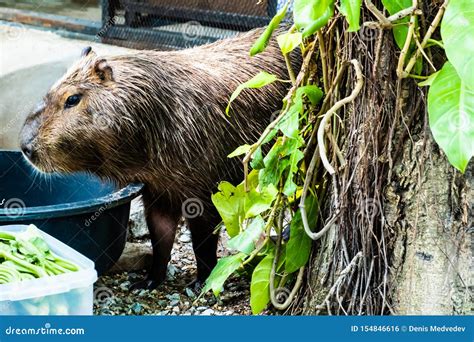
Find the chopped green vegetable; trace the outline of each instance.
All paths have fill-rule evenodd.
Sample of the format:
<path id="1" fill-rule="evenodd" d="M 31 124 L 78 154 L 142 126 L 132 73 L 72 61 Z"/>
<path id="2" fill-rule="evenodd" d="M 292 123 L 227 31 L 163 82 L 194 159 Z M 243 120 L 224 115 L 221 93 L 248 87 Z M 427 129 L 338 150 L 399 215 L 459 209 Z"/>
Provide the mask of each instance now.
<path id="1" fill-rule="evenodd" d="M 14 233 L 0 232 L 0 284 L 10 283 L 55 275 L 78 271 L 78 266 L 58 256 L 51 251 L 48 245 L 41 235 L 39 231 L 34 225 L 29 225 L 26 231 L 19 233 Z"/>

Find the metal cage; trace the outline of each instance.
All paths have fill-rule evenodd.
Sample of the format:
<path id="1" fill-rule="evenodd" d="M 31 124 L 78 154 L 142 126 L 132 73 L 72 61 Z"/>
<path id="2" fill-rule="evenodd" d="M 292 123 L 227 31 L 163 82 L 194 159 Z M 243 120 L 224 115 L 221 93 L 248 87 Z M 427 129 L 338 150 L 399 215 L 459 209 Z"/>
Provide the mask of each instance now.
<path id="1" fill-rule="evenodd" d="M 267 25 L 277 10 L 277 0 L 240 0 L 234 1 L 222 0 L 102 0 L 102 27 L 99 34 L 103 42 L 134 48 L 178 49 L 214 41 L 233 34 L 237 31 L 245 31 L 253 28 Z"/>

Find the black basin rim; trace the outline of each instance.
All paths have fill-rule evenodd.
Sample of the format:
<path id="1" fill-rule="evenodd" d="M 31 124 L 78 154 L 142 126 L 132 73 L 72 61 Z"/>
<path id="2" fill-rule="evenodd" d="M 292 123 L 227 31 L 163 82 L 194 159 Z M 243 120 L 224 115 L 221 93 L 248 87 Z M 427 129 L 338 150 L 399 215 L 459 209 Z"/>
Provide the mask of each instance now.
<path id="1" fill-rule="evenodd" d="M 143 188 L 143 184 L 138 183 L 136 184 L 132 184 L 101 197 L 69 203 L 43 206 L 27 207 L 17 216 L 10 213 L 7 214 L 8 209 L 0 209 L 0 222 L 16 222 L 20 220 L 49 218 L 69 216 L 93 212 L 104 206 L 104 210 L 116 207 L 129 202 L 140 194 Z"/>

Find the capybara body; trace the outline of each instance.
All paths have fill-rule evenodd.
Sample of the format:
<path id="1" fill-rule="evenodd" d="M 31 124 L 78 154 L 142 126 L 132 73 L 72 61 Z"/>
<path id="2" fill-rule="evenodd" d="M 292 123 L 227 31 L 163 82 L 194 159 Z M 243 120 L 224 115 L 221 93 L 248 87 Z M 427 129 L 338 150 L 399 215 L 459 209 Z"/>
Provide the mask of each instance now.
<path id="1" fill-rule="evenodd" d="M 241 144 L 255 142 L 268 124 L 273 113 L 282 107 L 282 99 L 288 89 L 288 83 L 276 82 L 260 89 L 244 90 L 231 106 L 231 110 L 227 116 L 225 110 L 231 94 L 239 85 L 262 71 L 277 75 L 281 79 L 288 79 L 286 64 L 273 38 L 265 52 L 254 57 L 249 56 L 250 47 L 263 31 L 258 29 L 239 36 L 203 46 L 175 52 L 153 51 L 141 51 L 119 56 L 98 57 L 90 48 L 85 50 L 82 57 L 51 89 L 40 104 L 27 118 L 21 133 L 21 147 L 26 157 L 42 172 L 63 172 L 88 171 L 122 185 L 133 182 L 145 183 L 143 196 L 146 218 L 153 244 L 154 262 L 148 278 L 135 287 L 154 287 L 164 280 L 178 222 L 182 216 L 186 218 L 191 231 L 198 272 L 198 280 L 204 281 L 216 263 L 217 236 L 213 232 L 220 219 L 211 201 L 211 194 L 223 179 L 237 184 L 242 178 L 241 161 L 237 158 L 230 159 L 226 156 Z M 296 57 L 295 68 L 300 64 Z"/>

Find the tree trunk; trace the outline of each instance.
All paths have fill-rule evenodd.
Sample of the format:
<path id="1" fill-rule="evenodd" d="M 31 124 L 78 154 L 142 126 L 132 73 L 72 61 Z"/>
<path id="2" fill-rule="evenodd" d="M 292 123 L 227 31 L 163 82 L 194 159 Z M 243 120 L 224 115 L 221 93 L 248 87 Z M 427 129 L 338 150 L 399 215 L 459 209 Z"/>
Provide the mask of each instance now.
<path id="1" fill-rule="evenodd" d="M 393 294 L 394 308 L 397 314 L 433 315 L 472 314 L 473 306 L 471 291 L 474 287 L 472 261 L 472 214 L 472 199 L 474 198 L 472 165 L 464 177 L 451 167 L 437 149 L 429 134 L 427 139 L 407 143 L 402 162 L 397 166 L 396 183 L 403 187 L 391 186 L 387 187 L 387 194 L 390 198 L 390 203 L 386 208 L 387 227 L 396 231 L 395 246 L 391 263 L 391 282 Z"/>
<path id="2" fill-rule="evenodd" d="M 413 79 L 398 80 L 396 74 L 399 53 L 390 30 L 373 30 L 363 29 L 357 34 L 346 32 L 345 23 L 341 20 L 325 34 L 327 51 L 335 51 L 333 59 L 349 60 L 355 58 L 364 66 L 365 87 L 352 104 L 345 107 L 338 115 L 343 118 L 344 128 L 340 142 L 346 163 L 332 179 L 332 193 L 326 202 L 323 218 L 337 217 L 336 224 L 316 243 L 307 275 L 307 286 L 303 298 L 303 313 L 308 314 L 466 314 L 473 312 L 472 224 L 473 220 L 472 201 L 474 197 L 473 162 L 464 176 L 450 166 L 432 138 L 427 124 L 426 95 Z M 350 72 L 333 102 L 348 95 L 354 87 L 354 73 Z M 424 0 L 426 23 L 433 17 L 436 8 L 430 8 L 431 1 Z M 362 14 L 362 21 L 376 20 L 367 12 Z M 338 64 L 329 57 L 327 62 Z M 374 2 L 381 9 L 380 3 Z"/>

